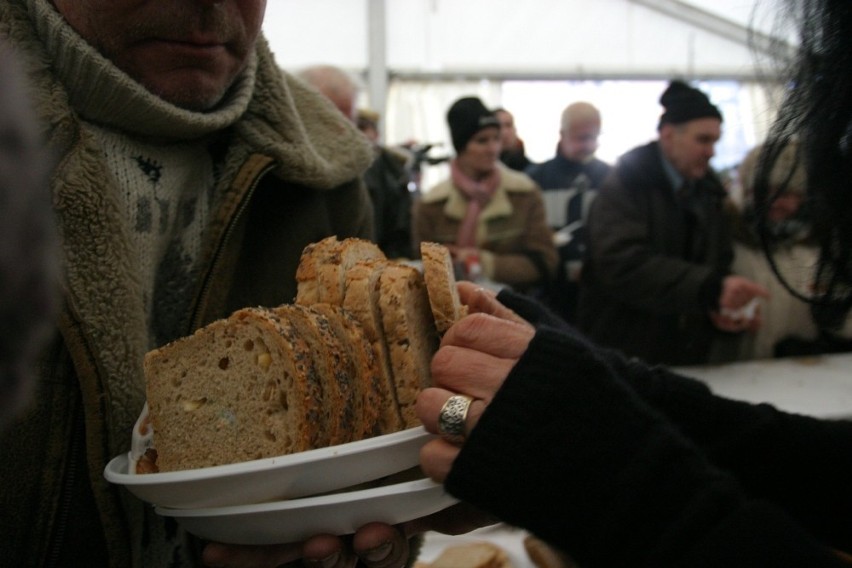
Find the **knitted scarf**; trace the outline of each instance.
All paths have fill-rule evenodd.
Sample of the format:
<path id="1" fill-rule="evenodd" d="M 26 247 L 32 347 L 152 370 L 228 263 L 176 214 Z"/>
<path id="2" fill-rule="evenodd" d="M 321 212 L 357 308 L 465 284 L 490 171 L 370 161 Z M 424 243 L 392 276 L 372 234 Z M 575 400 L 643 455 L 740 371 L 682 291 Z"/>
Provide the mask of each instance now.
<path id="1" fill-rule="evenodd" d="M 483 179 L 475 180 L 464 173 L 458 165 L 456 158 L 451 163 L 451 176 L 453 183 L 467 200 L 467 206 L 465 214 L 460 225 L 455 244 L 459 247 L 477 247 L 476 235 L 479 215 L 492 198 L 500 184 L 500 170 L 495 166 Z"/>

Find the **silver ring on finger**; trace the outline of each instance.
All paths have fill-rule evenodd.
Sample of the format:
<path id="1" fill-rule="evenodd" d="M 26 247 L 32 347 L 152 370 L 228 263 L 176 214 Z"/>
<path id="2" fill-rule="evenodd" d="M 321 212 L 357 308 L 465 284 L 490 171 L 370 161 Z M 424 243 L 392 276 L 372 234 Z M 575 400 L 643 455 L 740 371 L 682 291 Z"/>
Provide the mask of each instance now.
<path id="1" fill-rule="evenodd" d="M 459 445 L 463 443 L 465 439 L 465 423 L 470 406 L 474 399 L 465 395 L 453 395 L 445 402 L 440 411 L 438 419 L 438 432 L 443 439 L 453 444 Z"/>

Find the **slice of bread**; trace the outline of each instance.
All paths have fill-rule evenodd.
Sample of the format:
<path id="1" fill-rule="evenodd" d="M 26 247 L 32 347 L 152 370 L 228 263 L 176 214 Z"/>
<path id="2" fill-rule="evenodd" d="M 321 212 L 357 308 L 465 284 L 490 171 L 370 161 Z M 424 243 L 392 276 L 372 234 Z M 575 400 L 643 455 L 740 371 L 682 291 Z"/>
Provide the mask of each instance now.
<path id="1" fill-rule="evenodd" d="M 303 250 L 296 273 L 297 293 L 295 303 L 303 305 L 309 305 L 319 302 L 318 270 L 321 263 L 325 262 L 326 258 L 332 255 L 338 241 L 337 236 L 330 236 L 320 241 L 308 244 Z"/>
<path id="2" fill-rule="evenodd" d="M 409 428 L 420 424 L 415 412 L 416 397 L 421 390 L 431 385 L 431 360 L 438 347 L 438 336 L 431 310 L 423 276 L 418 269 L 405 264 L 387 263 L 380 273 L 378 297 L 385 337 L 389 352 L 398 402 L 405 426 Z"/>
<path id="3" fill-rule="evenodd" d="M 468 314 L 467 306 L 462 305 L 458 293 L 451 254 L 445 245 L 432 242 L 422 242 L 420 248 L 423 265 L 423 272 L 431 308 L 438 333 L 442 335 L 457 321 Z"/>
<path id="4" fill-rule="evenodd" d="M 454 545 L 446 548 L 427 566 L 431 568 L 511 568 L 512 565 L 505 551 L 498 545 L 485 541 Z"/>
<path id="5" fill-rule="evenodd" d="M 379 408 L 386 406 L 396 407 L 395 399 L 380 399 L 381 372 L 374 354 L 372 346 L 367 339 L 362 326 L 352 315 L 339 306 L 323 303 L 312 305 L 312 309 L 326 317 L 344 350 L 346 369 L 351 376 L 352 396 L 349 402 L 354 416 L 352 431 L 352 440 L 359 440 L 382 433 L 378 426 Z"/>
<path id="6" fill-rule="evenodd" d="M 144 362 L 148 401 L 158 455 L 158 467 L 161 472 L 190 469 L 264 458 L 308 450 L 317 443 L 321 395 L 319 381 L 312 364 L 310 350 L 291 324 L 266 310 L 249 308 L 236 312 L 228 318 L 216 321 L 189 336 L 147 353 Z"/>
<path id="7" fill-rule="evenodd" d="M 346 238 L 329 249 L 328 254 L 321 255 L 316 261 L 317 301 L 342 306 L 344 300 L 346 273 L 358 262 L 364 260 L 386 260 L 385 255 L 375 243 L 367 240 L 356 238 Z"/>
<path id="8" fill-rule="evenodd" d="M 351 403 L 354 393 L 354 379 L 348 366 L 347 354 L 326 316 L 307 306 L 285 304 L 273 309 L 275 314 L 291 322 L 301 337 L 307 343 L 322 383 L 322 397 L 320 405 L 320 434 L 317 447 L 341 444 L 352 441 L 352 434 L 358 420 Z"/>
<path id="9" fill-rule="evenodd" d="M 379 410 L 379 431 L 384 434 L 396 432 L 404 428 L 396 393 L 392 368 L 379 305 L 380 280 L 381 272 L 389 262 L 380 260 L 358 261 L 347 273 L 346 277 L 343 307 L 349 313 L 361 324 L 367 339 L 372 346 L 380 373 L 377 385 L 378 397 L 382 404 Z"/>
<path id="10" fill-rule="evenodd" d="M 438 345 L 437 319 L 444 330 L 465 312 L 459 305 L 448 251 L 440 245 L 426 245 L 423 256 L 429 282 L 417 268 L 388 260 L 374 244 L 364 240 L 329 237 L 305 247 L 297 273 L 298 292 L 295 304 L 284 304 L 273 309 L 247 308 L 197 331 L 193 335 L 148 353 L 145 362 L 148 396 L 160 471 L 196 468 L 286 454 L 343 443 L 420 425 L 414 409 L 418 393 L 431 384 L 430 364 Z"/>
<path id="11" fill-rule="evenodd" d="M 523 541 L 523 547 L 533 564 L 537 568 L 580 568 L 566 553 L 558 550 L 549 544 L 532 535 L 527 535 Z"/>

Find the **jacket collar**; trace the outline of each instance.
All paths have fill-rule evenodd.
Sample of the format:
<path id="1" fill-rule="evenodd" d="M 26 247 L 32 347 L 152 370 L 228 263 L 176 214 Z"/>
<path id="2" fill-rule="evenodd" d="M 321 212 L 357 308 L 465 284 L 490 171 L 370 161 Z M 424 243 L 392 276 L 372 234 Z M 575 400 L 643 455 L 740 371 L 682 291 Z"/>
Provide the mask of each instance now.
<path id="1" fill-rule="evenodd" d="M 510 198 L 510 193 L 528 193 L 537 189 L 535 183 L 526 175 L 515 171 L 499 163 L 500 173 L 500 183 L 493 197 L 479 215 L 480 221 L 510 216 L 513 211 Z M 451 179 L 446 179 L 424 195 L 422 200 L 426 203 L 446 202 L 443 209 L 445 215 L 450 218 L 460 220 L 464 217 L 467 206 L 467 201 L 462 194 L 454 185 Z"/>

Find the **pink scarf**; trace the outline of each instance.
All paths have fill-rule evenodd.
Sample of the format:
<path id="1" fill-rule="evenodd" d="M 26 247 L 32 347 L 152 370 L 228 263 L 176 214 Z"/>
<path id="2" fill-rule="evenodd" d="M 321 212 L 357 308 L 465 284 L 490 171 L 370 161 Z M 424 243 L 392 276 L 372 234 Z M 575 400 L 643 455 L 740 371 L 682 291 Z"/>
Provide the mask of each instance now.
<path id="1" fill-rule="evenodd" d="M 458 166 L 457 162 L 454 158 L 451 162 L 451 176 L 453 183 L 467 199 L 467 206 L 465 214 L 460 226 L 456 241 L 458 247 L 463 247 L 477 248 L 476 231 L 480 212 L 489 202 L 495 193 L 500 183 L 500 170 L 496 167 L 482 179 L 477 181 L 464 174 Z"/>

